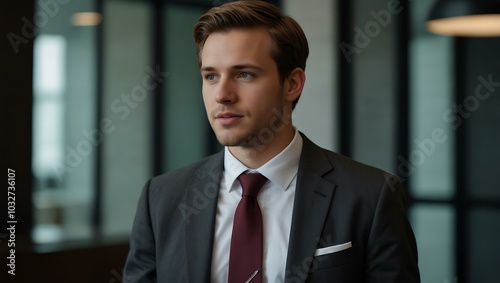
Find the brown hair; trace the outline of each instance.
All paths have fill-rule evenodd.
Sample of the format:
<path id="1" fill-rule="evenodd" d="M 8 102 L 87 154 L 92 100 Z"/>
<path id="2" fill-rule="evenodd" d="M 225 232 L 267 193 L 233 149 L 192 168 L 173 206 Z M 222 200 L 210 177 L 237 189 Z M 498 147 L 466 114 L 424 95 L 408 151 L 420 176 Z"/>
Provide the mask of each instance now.
<path id="1" fill-rule="evenodd" d="M 201 66 L 201 53 L 207 38 L 211 33 L 238 28 L 250 28 L 265 27 L 270 34 L 273 44 L 271 52 L 271 56 L 276 63 L 281 82 L 282 84 L 293 69 L 299 67 L 305 70 L 306 62 L 309 53 L 308 42 L 302 29 L 299 25 L 293 18 L 286 16 L 274 5 L 263 1 L 249 0 L 242 0 L 234 2 L 226 3 L 221 6 L 213 8 L 200 17 L 194 28 L 194 38 L 197 45 L 198 64 Z M 298 98 L 293 103 L 293 109 L 298 101 Z"/>

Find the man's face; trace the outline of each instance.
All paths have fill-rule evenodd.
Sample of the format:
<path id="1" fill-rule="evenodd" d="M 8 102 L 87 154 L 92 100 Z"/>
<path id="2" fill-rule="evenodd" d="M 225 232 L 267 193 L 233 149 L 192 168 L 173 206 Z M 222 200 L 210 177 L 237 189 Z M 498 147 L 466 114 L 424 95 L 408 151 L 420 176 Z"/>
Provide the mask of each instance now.
<path id="1" fill-rule="evenodd" d="M 225 32 L 212 33 L 207 39 L 201 54 L 201 72 L 203 79 L 203 98 L 209 121 L 220 143 L 226 146 L 244 146 L 250 139 L 259 137 L 259 133 L 273 131 L 273 139 L 279 138 L 279 133 L 274 128 L 280 128 L 281 119 L 277 119 L 277 113 L 291 113 L 291 101 L 287 101 L 280 79 L 276 64 L 270 54 L 272 39 L 265 29 L 255 28 L 253 29 L 235 29 Z"/>

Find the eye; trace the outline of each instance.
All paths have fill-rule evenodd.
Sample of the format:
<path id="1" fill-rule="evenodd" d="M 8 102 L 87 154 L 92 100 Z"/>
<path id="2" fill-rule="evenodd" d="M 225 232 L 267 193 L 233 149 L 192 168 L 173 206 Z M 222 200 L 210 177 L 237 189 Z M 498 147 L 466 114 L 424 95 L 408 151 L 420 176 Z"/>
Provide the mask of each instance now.
<path id="1" fill-rule="evenodd" d="M 251 74 L 247 72 L 240 72 L 238 75 L 239 78 L 248 79 L 255 77 Z"/>
<path id="2" fill-rule="evenodd" d="M 215 80 L 216 79 L 216 75 L 212 74 L 208 74 L 204 76 L 206 80 L 211 81 Z"/>

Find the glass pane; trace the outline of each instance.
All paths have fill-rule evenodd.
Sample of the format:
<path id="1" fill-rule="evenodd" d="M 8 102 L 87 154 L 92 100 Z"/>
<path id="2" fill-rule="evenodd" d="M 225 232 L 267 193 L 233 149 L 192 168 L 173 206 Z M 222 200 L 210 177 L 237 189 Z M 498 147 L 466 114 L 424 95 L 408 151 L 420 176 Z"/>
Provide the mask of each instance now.
<path id="1" fill-rule="evenodd" d="M 457 115 L 457 119 L 464 125 L 466 144 L 465 157 L 467 161 L 467 174 L 466 181 L 467 193 L 474 198 L 484 198 L 500 200 L 500 179 L 497 175 L 500 171 L 500 128 L 499 124 L 500 118 L 500 60 L 498 60 L 498 52 L 500 44 L 500 38 L 475 38 L 466 40 L 466 48 L 470 54 L 466 59 L 468 76 L 464 83 L 465 87 L 465 98 L 460 103 L 463 115 Z"/>
<path id="2" fill-rule="evenodd" d="M 139 1 L 127 1 L 111 0 L 105 2 L 104 49 L 103 118 L 102 122 L 107 124 L 108 133 L 105 137 L 103 145 L 103 201 L 102 205 L 103 227 L 103 234 L 107 236 L 128 234 L 131 228 L 139 195 L 146 180 L 151 177 L 151 126 L 152 96 L 151 92 L 155 83 L 155 74 L 156 66 L 152 62 L 152 43 L 151 26 L 152 11 L 150 3 Z"/>
<path id="3" fill-rule="evenodd" d="M 453 63 L 453 53 L 452 38 L 433 35 L 425 31 L 425 21 L 432 4 L 436 1 L 411 1 L 411 35 L 409 45 L 410 75 L 409 80 L 410 92 L 410 141 L 408 158 L 399 157 L 398 174 L 404 178 L 410 177 L 410 187 L 415 197 L 448 198 L 454 195 L 453 161 L 454 145 L 454 133 L 448 116 L 452 108 L 453 94 L 453 73 L 452 69 Z"/>
<path id="4" fill-rule="evenodd" d="M 465 243 L 468 256 L 469 278 L 468 282 L 494 282 L 498 281 L 500 257 L 500 248 L 498 244 L 500 237 L 500 209 L 486 209 L 482 208 L 471 211 L 468 218 L 469 225 L 468 234 L 468 242 Z"/>
<path id="5" fill-rule="evenodd" d="M 419 265 L 421 276 L 421 282 L 454 282 L 455 242 L 454 231 L 455 213 L 451 207 L 447 205 L 414 205 L 410 211 L 410 216 L 412 221 L 412 225 L 417 240 L 419 259 Z"/>
<path id="6" fill-rule="evenodd" d="M 94 0 L 68 2 L 64 4 L 54 1 L 50 5 L 45 1 L 35 1 L 36 13 L 37 37 L 35 41 L 34 51 L 33 158 L 33 173 L 34 177 L 33 194 L 34 213 L 33 242 L 38 243 L 48 243 L 90 237 L 92 229 L 91 222 L 94 176 L 95 144 L 88 136 L 88 131 L 94 127 L 95 122 L 96 76 L 96 48 L 95 44 L 96 28 L 92 26 L 80 26 L 72 20 L 77 12 L 90 12 L 94 10 Z"/>
<path id="7" fill-rule="evenodd" d="M 338 49 L 334 47 L 337 41 L 338 25 L 337 13 L 331 13 L 337 8 L 337 1 L 323 1 L 311 5 L 311 2 L 299 0 L 282 1 L 284 13 L 294 18 L 302 28 L 307 38 L 310 50 L 306 66 L 306 82 L 298 103 L 292 115 L 294 124 L 297 129 L 313 139 L 316 144 L 331 150 L 339 150 L 339 139 L 338 106 L 339 93 L 338 88 L 339 78 L 337 56 Z"/>
<path id="8" fill-rule="evenodd" d="M 197 61 L 196 48 L 193 37 L 193 28 L 199 17 L 203 14 L 204 10 L 196 7 L 173 5 L 166 5 L 165 10 L 165 63 L 169 73 L 164 91 L 164 119 L 165 123 L 164 140 L 166 144 L 164 158 L 165 172 L 193 162 L 206 155 L 208 150 L 208 134 L 211 130 L 207 120 L 202 98 L 201 83 L 201 77 Z"/>
<path id="9" fill-rule="evenodd" d="M 396 140 L 396 105 L 397 94 L 395 90 L 397 73 L 396 48 L 397 44 L 396 25 L 387 23 L 376 20 L 375 13 L 379 11 L 387 11 L 387 1 L 382 0 L 374 1 L 354 1 L 353 10 L 354 37 L 352 43 L 360 50 L 352 61 L 354 75 L 353 86 L 354 96 L 352 101 L 353 105 L 353 140 L 352 145 L 353 151 L 352 156 L 359 161 L 381 168 L 387 171 L 394 172 L 395 159 L 398 154 Z"/>

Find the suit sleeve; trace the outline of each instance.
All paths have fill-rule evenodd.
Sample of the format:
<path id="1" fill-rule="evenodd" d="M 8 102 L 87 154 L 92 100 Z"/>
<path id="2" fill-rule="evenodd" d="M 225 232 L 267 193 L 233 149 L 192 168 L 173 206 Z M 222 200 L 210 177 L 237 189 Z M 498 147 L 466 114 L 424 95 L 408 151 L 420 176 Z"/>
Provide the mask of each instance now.
<path id="1" fill-rule="evenodd" d="M 124 273 L 124 283 L 144 283 L 157 282 L 156 277 L 155 243 L 155 241 L 150 214 L 149 201 L 149 186 L 151 181 L 148 181 L 144 187 L 138 203 L 137 210 L 133 225 L 132 232 L 130 238 L 130 250 L 125 264 Z"/>
<path id="2" fill-rule="evenodd" d="M 375 283 L 398 283 L 402 282 L 409 283 L 420 282 L 416 241 L 407 216 L 405 197 L 403 187 L 399 180 L 393 176 L 389 176 L 386 180 L 378 200 L 372 225 L 366 248 L 366 282 Z"/>

